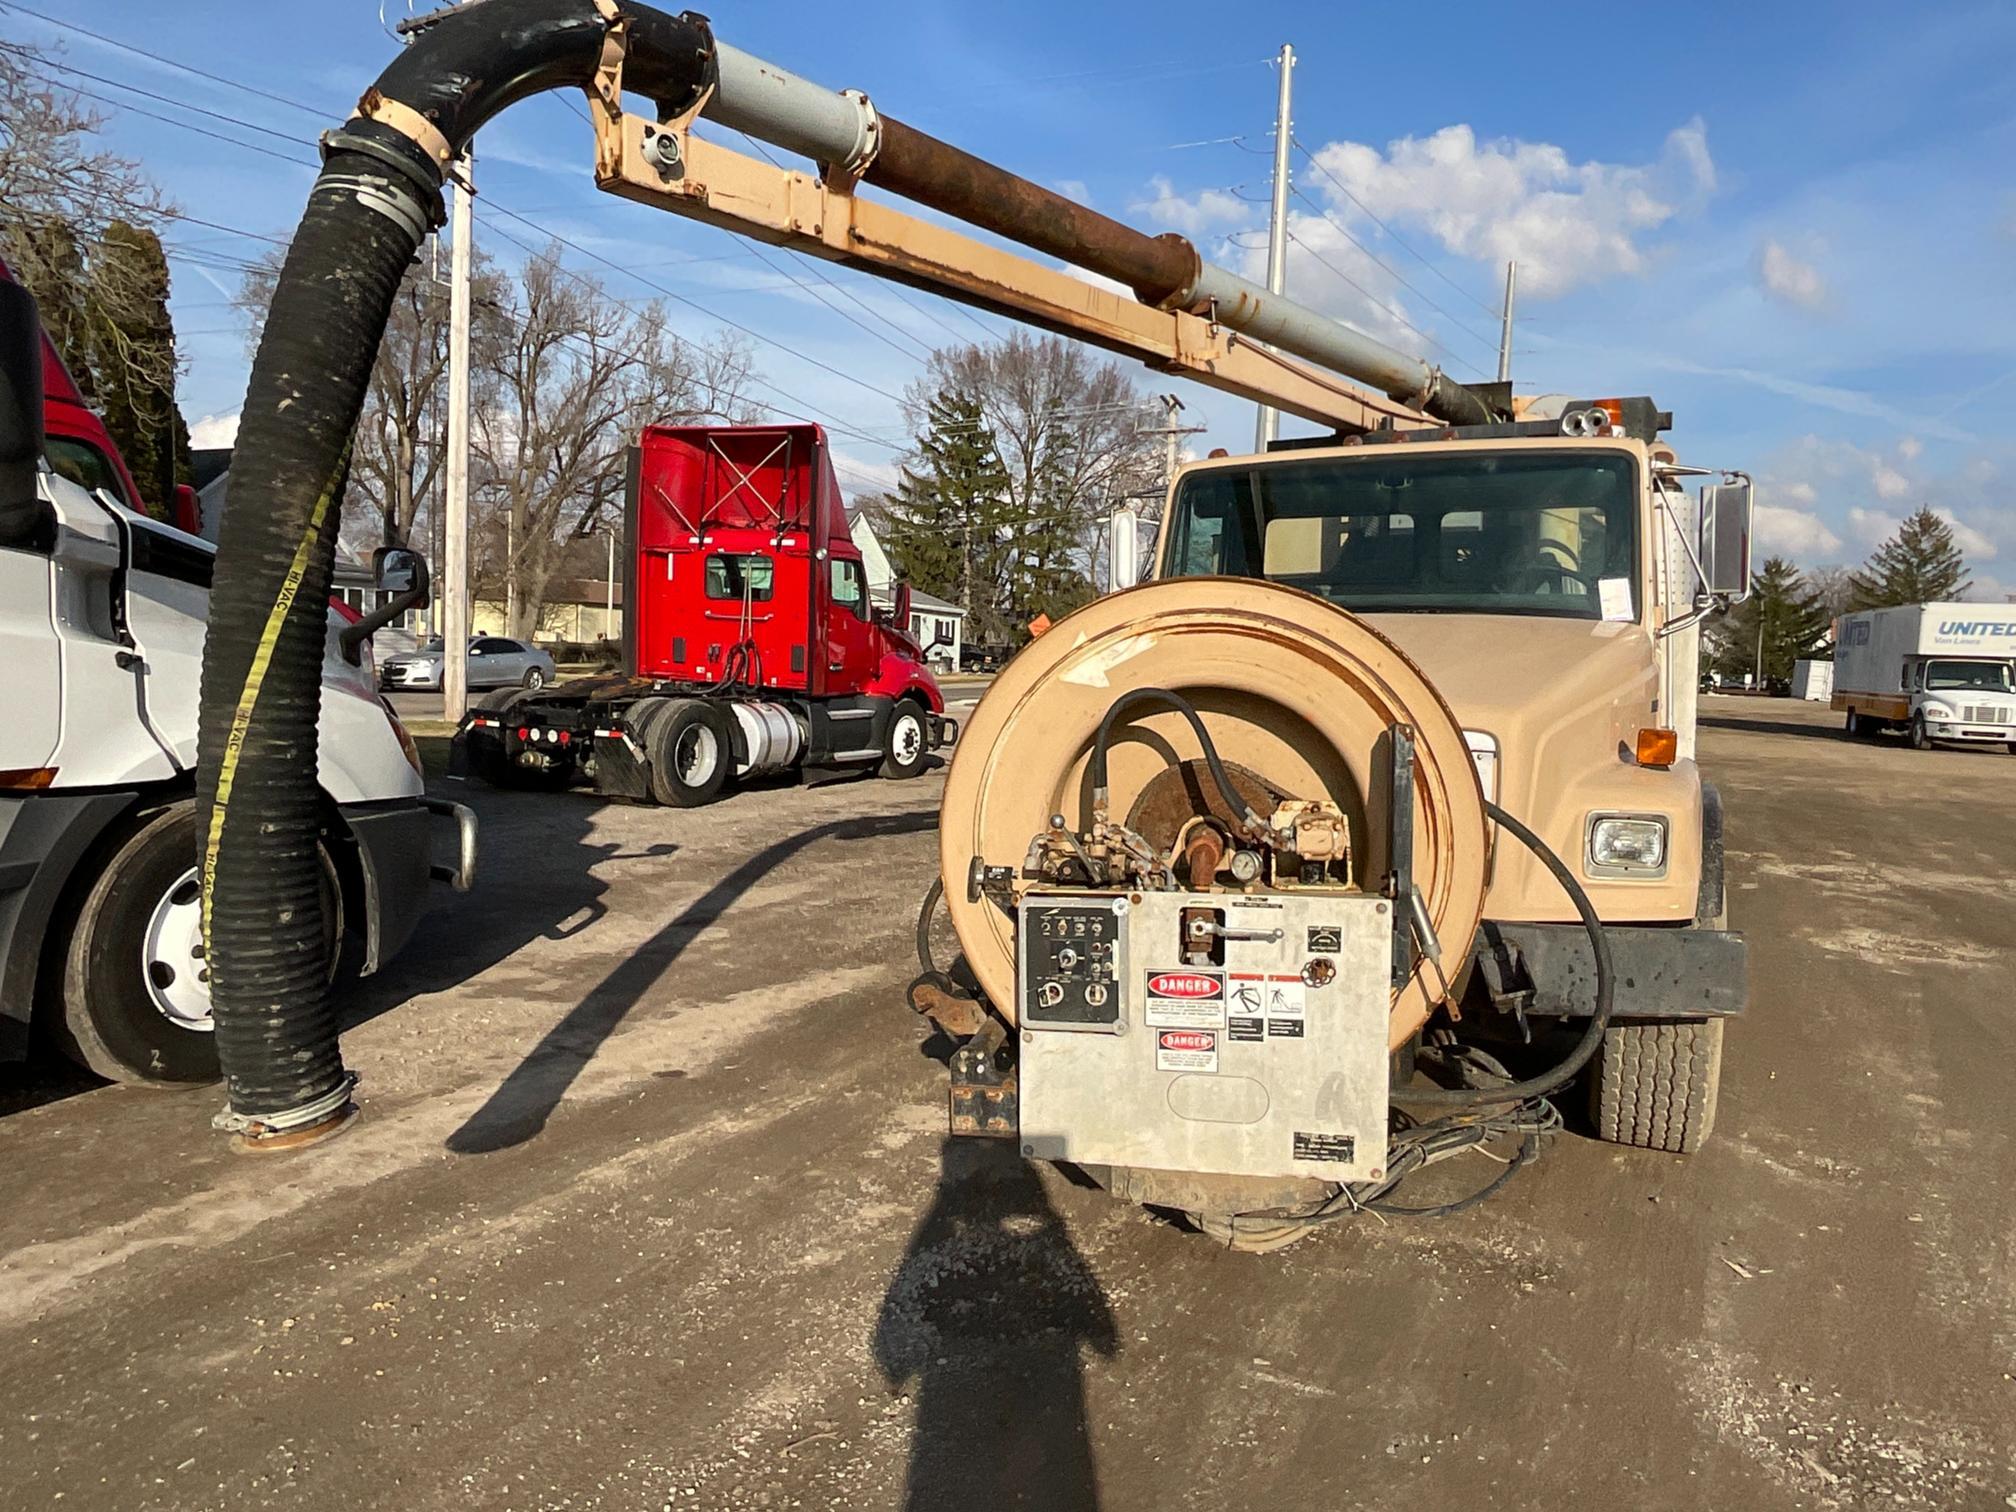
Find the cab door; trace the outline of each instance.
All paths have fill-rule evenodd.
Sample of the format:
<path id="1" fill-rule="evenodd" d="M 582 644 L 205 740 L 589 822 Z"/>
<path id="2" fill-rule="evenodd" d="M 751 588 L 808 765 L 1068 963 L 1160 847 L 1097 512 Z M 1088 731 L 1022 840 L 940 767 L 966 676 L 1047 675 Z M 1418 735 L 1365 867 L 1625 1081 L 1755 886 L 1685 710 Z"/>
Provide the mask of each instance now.
<path id="1" fill-rule="evenodd" d="M 823 620 L 826 693 L 837 695 L 857 694 L 874 677 L 879 660 L 865 573 L 860 558 L 835 554 L 828 558 Z"/>

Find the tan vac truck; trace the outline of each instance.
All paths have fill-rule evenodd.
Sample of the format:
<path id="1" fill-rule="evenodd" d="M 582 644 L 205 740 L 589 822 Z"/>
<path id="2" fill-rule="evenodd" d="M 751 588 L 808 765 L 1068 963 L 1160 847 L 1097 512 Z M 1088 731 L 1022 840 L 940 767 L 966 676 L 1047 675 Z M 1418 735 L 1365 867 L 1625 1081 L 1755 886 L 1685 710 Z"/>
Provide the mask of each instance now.
<path id="1" fill-rule="evenodd" d="M 251 630 L 294 618 L 287 567 L 317 530 L 384 316 L 352 291 L 391 287 L 440 207 L 445 166 L 483 123 L 528 92 L 571 85 L 587 93 L 597 184 L 621 197 L 962 301 L 1316 423 L 1321 440 L 1192 465 L 1173 480 L 1154 581 L 1087 606 L 1015 657 L 980 703 L 948 773 L 941 817 L 942 893 L 961 959 L 934 962 L 928 909 L 916 1001 L 963 1041 L 951 1059 L 954 1130 L 1013 1138 L 1030 1158 L 1075 1163 L 1122 1197 L 1180 1211 L 1230 1244 L 1268 1247 L 1357 1208 L 1408 1212 L 1393 1190 L 1423 1166 L 1483 1146 L 1516 1171 L 1559 1124 L 1562 1091 L 1586 1082 L 1598 1133 L 1640 1147 L 1685 1153 L 1713 1124 L 1725 1018 L 1745 1001 L 1743 942 L 1723 927 L 1721 809 L 1693 761 L 1698 622 L 1747 586 L 1748 480 L 1727 472 L 1700 496 L 1660 435 L 1670 422 L 1647 399 L 1514 401 L 1509 384 L 1471 386 L 1207 260 L 1181 236 L 1150 237 L 893 118 L 861 91 L 833 92 L 729 45 L 703 17 L 605 0 L 484 0 L 410 22 L 410 43 L 333 134 L 254 366 L 242 453 L 270 459 L 227 521 L 204 681 L 206 762 L 250 761 L 259 781 L 218 790 L 212 809 L 219 1038 L 236 1113 L 272 1130 L 309 1130 L 345 1076 L 313 977 L 267 972 L 274 932 L 294 930 L 272 878 L 312 884 L 312 839 L 281 812 L 297 795 L 282 757 L 306 739 L 299 666 L 254 699 L 264 671 Z M 741 153 L 706 126 L 751 137 L 810 168 Z"/>

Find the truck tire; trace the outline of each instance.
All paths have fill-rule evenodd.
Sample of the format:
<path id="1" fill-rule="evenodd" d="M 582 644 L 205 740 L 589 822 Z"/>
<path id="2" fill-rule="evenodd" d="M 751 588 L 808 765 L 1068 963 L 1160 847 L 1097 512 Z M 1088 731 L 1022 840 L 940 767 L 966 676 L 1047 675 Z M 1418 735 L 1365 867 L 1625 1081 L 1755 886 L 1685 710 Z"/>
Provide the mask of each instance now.
<path id="1" fill-rule="evenodd" d="M 650 757 L 652 795 L 661 805 L 697 808 L 712 802 L 723 792 L 733 768 L 733 745 L 726 712 L 702 699 L 665 700 L 665 707 L 655 711 L 646 735 L 646 749 Z"/>
<path id="2" fill-rule="evenodd" d="M 59 1049 L 87 1069 L 111 1081 L 163 1089 L 206 1085 L 218 1079 L 219 1069 L 203 973 L 197 869 L 197 824 L 193 805 L 185 801 L 148 818 L 116 848 L 81 901 L 64 947 L 63 967 L 50 1027 Z M 325 927 L 333 957 L 342 929 L 340 886 L 325 851 Z"/>
<path id="3" fill-rule="evenodd" d="M 1679 1154 L 1695 1153 L 1711 1133 L 1718 1103 L 1725 1021 L 1716 1020 L 1631 1024 L 1608 1028 L 1591 1084 L 1591 1111 L 1600 1138 L 1612 1143 Z"/>
<path id="4" fill-rule="evenodd" d="M 1909 740 L 1913 749 L 1923 751 L 1931 750 L 1933 745 L 1922 714 L 1913 714 L 1909 728 Z"/>
<path id="5" fill-rule="evenodd" d="M 923 706 L 913 699 L 905 698 L 896 704 L 890 718 L 885 757 L 880 769 L 882 776 L 892 779 L 908 779 L 921 775 L 927 767 L 930 747 L 928 716 Z"/>

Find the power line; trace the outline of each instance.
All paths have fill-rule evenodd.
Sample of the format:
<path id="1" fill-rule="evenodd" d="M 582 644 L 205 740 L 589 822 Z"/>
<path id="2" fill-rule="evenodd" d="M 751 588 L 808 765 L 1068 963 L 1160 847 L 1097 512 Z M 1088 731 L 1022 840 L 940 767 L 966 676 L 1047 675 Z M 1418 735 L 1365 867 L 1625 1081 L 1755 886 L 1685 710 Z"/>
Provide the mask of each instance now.
<path id="1" fill-rule="evenodd" d="M 1334 275 L 1359 293 L 1377 309 L 1381 310 L 1397 324 L 1416 335 L 1433 347 L 1441 350 L 1473 372 L 1481 373 L 1481 369 L 1450 347 L 1393 312 L 1385 303 L 1296 234 L 1291 229 L 1288 233 L 1289 241 L 1300 247 Z"/>
<path id="2" fill-rule="evenodd" d="M 301 138 L 292 133 L 282 131 L 187 103 L 178 99 L 49 59 L 17 44 L 0 43 L 0 48 L 42 69 L 51 69 L 124 91 L 218 121 L 239 126 L 291 143 L 299 143 Z"/>
<path id="3" fill-rule="evenodd" d="M 17 12 L 166 67 L 214 82 L 272 102 L 307 112 L 326 123 L 329 113 L 323 109 L 169 58 L 9 0 L 0 0 L 0 8 Z"/>
<path id="4" fill-rule="evenodd" d="M 1437 265 L 1414 248 L 1386 222 L 1378 217 L 1357 195 L 1334 174 L 1297 138 L 1291 136 L 1291 142 L 1309 163 L 1319 171 L 1391 238 L 1444 282 L 1491 318 L 1496 319 L 1500 313 L 1453 280 Z"/>
<path id="5" fill-rule="evenodd" d="M 1305 193 L 1298 185 L 1291 192 L 1395 280 L 1418 297 L 1430 308 L 1476 340 L 1495 350 L 1496 343 L 1469 327 L 1370 249 L 1345 226 Z"/>

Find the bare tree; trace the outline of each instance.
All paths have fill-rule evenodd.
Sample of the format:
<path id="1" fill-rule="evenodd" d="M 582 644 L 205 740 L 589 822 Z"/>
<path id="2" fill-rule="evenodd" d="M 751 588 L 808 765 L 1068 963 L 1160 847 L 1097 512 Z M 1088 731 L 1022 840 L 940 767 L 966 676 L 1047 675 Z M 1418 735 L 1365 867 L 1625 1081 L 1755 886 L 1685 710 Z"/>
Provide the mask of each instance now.
<path id="1" fill-rule="evenodd" d="M 626 450 L 646 423 L 742 422 L 755 414 L 740 392 L 749 380 L 752 362 L 745 348 L 724 339 L 699 346 L 671 333 L 662 305 L 631 307 L 613 300 L 597 280 L 563 269 L 553 249 L 527 261 L 517 279 L 500 290 L 495 309 L 508 331 L 486 356 L 486 398 L 475 408 L 472 500 L 480 542 L 478 579 L 503 587 L 510 633 L 523 636 L 541 621 L 545 590 L 568 544 L 618 518 Z"/>
<path id="2" fill-rule="evenodd" d="M 92 255 L 114 221 L 158 232 L 175 208 L 133 160 L 104 148 L 97 138 L 106 118 L 46 75 L 43 52 L 12 40 L 0 46 L 0 239 L 15 275 L 36 297 L 48 329 L 80 385 L 95 394 L 89 333 L 138 329 L 146 324 L 159 291 L 133 260 Z M 143 346 L 123 356 L 134 365 L 132 381 L 172 395 L 178 373 L 174 347 Z"/>
<path id="3" fill-rule="evenodd" d="M 378 518 L 377 538 L 387 543 L 411 544 L 423 502 L 431 499 L 445 466 L 446 379 L 448 363 L 449 285 L 425 248 L 400 284 L 372 372 L 370 391 L 353 446 L 350 488 Z M 472 270 L 472 402 L 480 406 L 492 356 L 509 345 L 513 330 L 500 305 L 506 281 L 479 251 Z M 247 345 L 255 351 L 285 252 L 274 248 L 245 275 L 236 301 L 252 318 Z"/>

